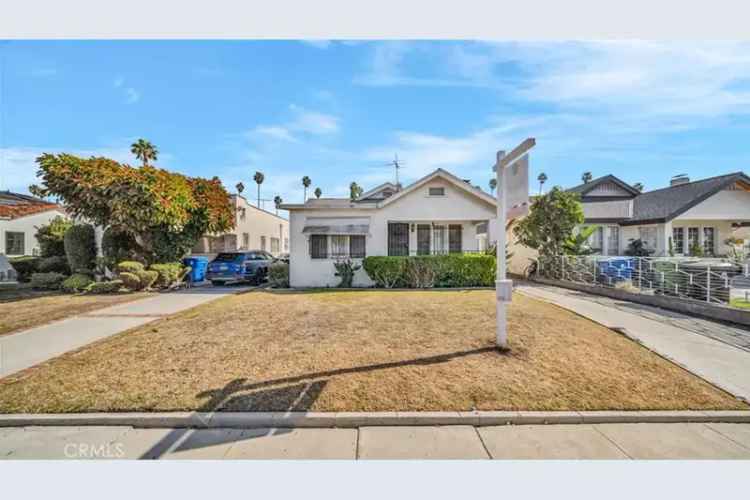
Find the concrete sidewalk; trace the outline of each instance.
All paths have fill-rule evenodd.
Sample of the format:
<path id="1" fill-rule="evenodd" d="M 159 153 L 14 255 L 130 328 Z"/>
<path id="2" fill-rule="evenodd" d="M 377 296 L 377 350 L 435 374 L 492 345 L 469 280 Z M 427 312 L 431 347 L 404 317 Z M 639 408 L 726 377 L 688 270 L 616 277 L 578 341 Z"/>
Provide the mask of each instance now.
<path id="1" fill-rule="evenodd" d="M 0 429 L 0 458 L 7 459 L 327 459 L 649 459 L 750 459 L 750 424 L 694 423 L 669 424 L 613 424 L 541 425 L 473 427 L 468 425 L 411 427 L 364 427 L 349 429 L 327 428 L 243 429 L 136 429 L 129 427 L 33 427 Z"/>
<path id="2" fill-rule="evenodd" d="M 161 294 L 144 299 L 108 307 L 24 331 L 0 337 L 0 377 L 9 375 L 50 359 L 59 355 L 121 332 L 217 299 L 251 289 L 254 287 L 202 287 Z"/>
<path id="3" fill-rule="evenodd" d="M 750 401 L 750 352 L 728 338 L 721 338 L 722 330 L 738 330 L 721 323 L 689 317 L 660 309 L 551 286 L 531 283 L 521 283 L 514 286 L 515 290 L 528 296 L 546 301 L 570 310 L 605 326 L 622 332 L 650 349 L 739 398 Z M 740 331 L 732 331 L 732 335 L 742 335 Z"/>

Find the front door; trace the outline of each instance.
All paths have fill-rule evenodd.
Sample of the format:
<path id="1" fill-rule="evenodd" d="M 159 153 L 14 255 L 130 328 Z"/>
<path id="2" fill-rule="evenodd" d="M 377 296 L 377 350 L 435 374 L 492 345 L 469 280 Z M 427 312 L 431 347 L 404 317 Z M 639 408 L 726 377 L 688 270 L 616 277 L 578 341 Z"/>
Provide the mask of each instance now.
<path id="1" fill-rule="evenodd" d="M 419 224 L 417 227 L 417 242 L 418 246 L 417 251 L 418 255 L 430 255 L 431 237 L 431 226 L 428 224 Z"/>

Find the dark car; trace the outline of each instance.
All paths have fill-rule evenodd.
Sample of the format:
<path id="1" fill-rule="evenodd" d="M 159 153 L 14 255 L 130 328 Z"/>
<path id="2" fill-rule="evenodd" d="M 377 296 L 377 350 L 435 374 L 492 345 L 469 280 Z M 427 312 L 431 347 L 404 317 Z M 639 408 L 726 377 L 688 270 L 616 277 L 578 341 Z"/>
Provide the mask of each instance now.
<path id="1" fill-rule="evenodd" d="M 275 260 L 273 256 L 267 252 L 259 250 L 251 251 L 225 252 L 219 254 L 209 263 L 206 276 L 214 285 L 221 285 L 229 283 L 250 282 L 250 283 L 259 284 L 266 279 L 269 267 Z"/>

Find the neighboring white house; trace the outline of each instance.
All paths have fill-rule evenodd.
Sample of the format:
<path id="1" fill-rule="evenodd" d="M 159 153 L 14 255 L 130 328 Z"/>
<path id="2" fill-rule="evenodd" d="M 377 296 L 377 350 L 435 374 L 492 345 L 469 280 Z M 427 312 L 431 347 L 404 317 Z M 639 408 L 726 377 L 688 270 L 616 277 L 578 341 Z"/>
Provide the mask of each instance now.
<path id="1" fill-rule="evenodd" d="M 226 251 L 251 250 L 264 250 L 275 256 L 289 252 L 289 221 L 285 218 L 252 205 L 242 195 L 231 195 L 231 203 L 235 211 L 235 228 L 229 232 L 219 235 L 207 235 L 201 238 L 192 251 L 193 254 L 214 254 Z"/>
<path id="2" fill-rule="evenodd" d="M 669 187 L 642 193 L 616 177 L 609 175 L 569 189 L 580 194 L 583 205 L 586 225 L 596 225 L 597 229 L 590 239 L 590 245 L 603 255 L 622 255 L 631 240 L 641 239 L 649 249 L 653 250 L 653 256 L 669 256 L 671 242 L 673 255 L 689 255 L 698 247 L 705 256 L 719 256 L 727 254 L 730 249 L 724 242 L 729 238 L 744 239 L 746 244 L 750 242 L 750 178 L 741 172 L 691 182 L 686 176 L 677 176 L 672 179 Z"/>
<path id="3" fill-rule="evenodd" d="M 66 215 L 61 206 L 35 197 L 2 190 L 0 194 L 0 254 L 4 254 L 9 257 L 35 255 L 39 255 L 39 246 L 35 237 L 38 227 L 48 224 L 54 217 Z"/>
<path id="4" fill-rule="evenodd" d="M 291 240 L 290 263 L 290 284 L 294 287 L 336 286 L 340 280 L 334 274 L 334 262 L 338 259 L 350 258 L 357 262 L 367 256 L 397 256 L 481 251 L 492 238 L 496 217 L 496 201 L 493 196 L 442 169 L 439 169 L 403 189 L 391 183 L 385 183 L 365 193 L 353 201 L 347 198 L 331 198 L 309 199 L 303 204 L 286 204 L 281 207 L 289 211 Z M 373 283 L 362 269 L 355 274 L 354 286 L 369 286 Z"/>

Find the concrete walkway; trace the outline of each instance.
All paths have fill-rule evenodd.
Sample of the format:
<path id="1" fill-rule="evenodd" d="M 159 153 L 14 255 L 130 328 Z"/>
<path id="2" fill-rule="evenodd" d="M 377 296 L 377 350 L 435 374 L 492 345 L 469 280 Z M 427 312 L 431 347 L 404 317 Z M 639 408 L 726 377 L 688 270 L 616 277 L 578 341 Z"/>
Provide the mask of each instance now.
<path id="1" fill-rule="evenodd" d="M 5 459 L 285 459 L 636 459 L 750 459 L 750 424 L 692 423 L 671 424 L 513 425 L 483 427 L 463 426 L 324 428 L 252 429 L 137 429 L 129 427 L 36 427 L 0 429 L 0 458 Z"/>
<path id="2" fill-rule="evenodd" d="M 513 288 L 528 296 L 546 301 L 563 307 L 603 325 L 622 332 L 654 351 L 682 366 L 691 372 L 738 397 L 750 402 L 750 351 L 744 347 L 750 337 L 750 332 L 720 323 L 646 306 L 552 286 L 529 283 L 519 283 Z"/>
<path id="3" fill-rule="evenodd" d="M 144 299 L 108 307 L 24 331 L 0 337 L 0 377 L 9 375 L 50 359 L 59 355 L 121 332 L 211 301 L 247 290 L 253 287 L 202 287 L 168 293 L 163 293 Z"/>

